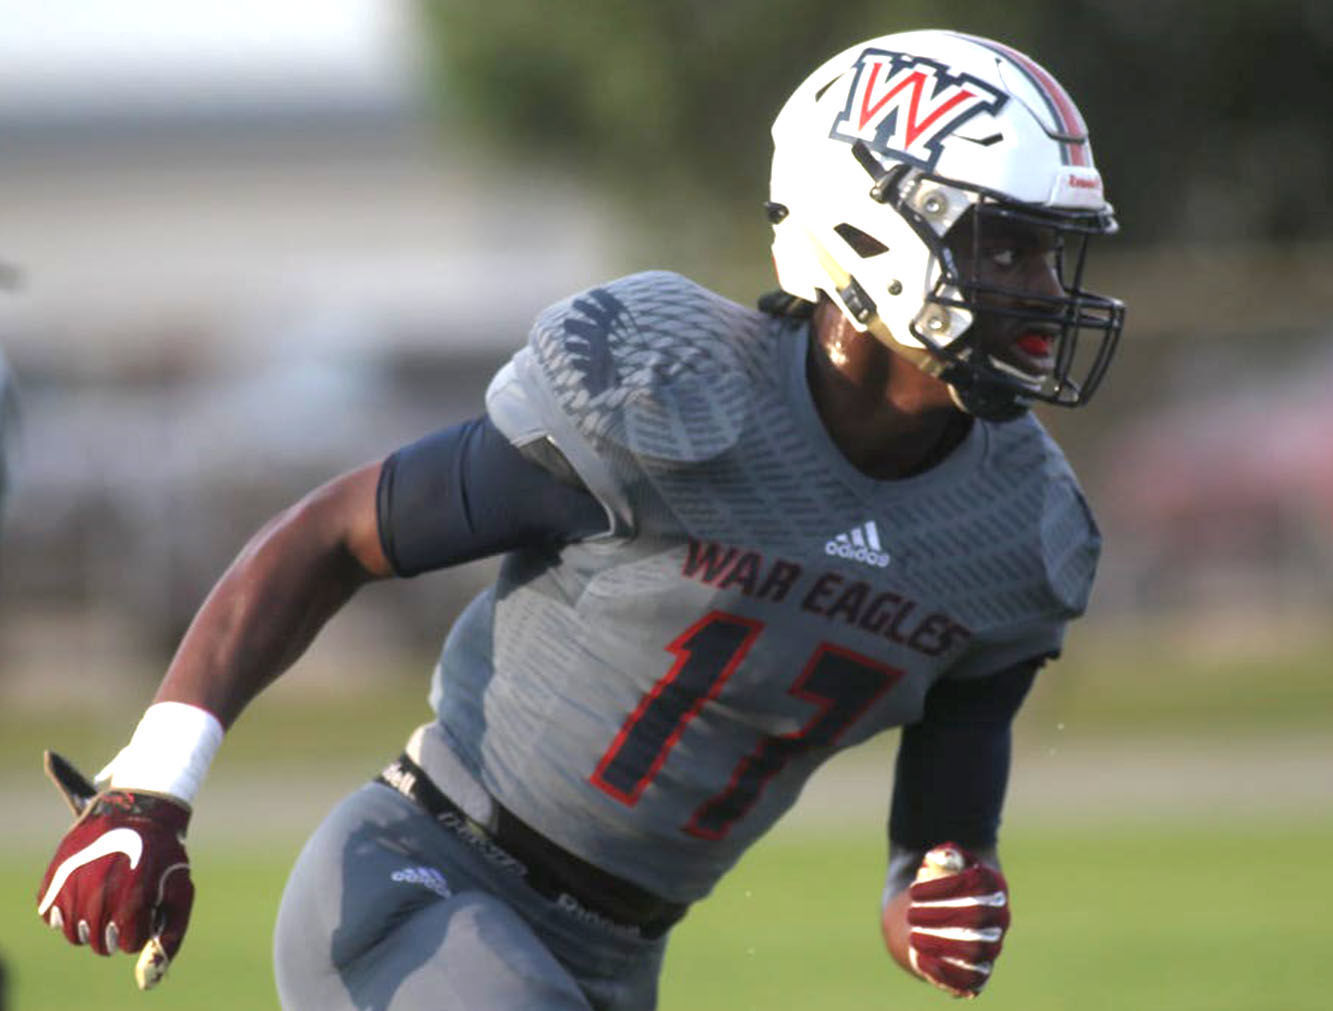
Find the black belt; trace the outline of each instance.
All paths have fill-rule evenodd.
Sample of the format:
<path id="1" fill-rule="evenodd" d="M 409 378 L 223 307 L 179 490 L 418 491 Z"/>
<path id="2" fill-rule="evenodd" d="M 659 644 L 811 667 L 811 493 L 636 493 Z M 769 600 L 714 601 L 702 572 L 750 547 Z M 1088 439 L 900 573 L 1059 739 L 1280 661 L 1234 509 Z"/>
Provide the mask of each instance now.
<path id="1" fill-rule="evenodd" d="M 403 753 L 374 780 L 392 788 L 412 800 L 442 824 L 473 842 L 482 841 L 499 850 L 500 862 L 523 874 L 527 885 L 548 900 L 568 907 L 571 899 L 581 910 L 606 920 L 617 927 L 633 929 L 646 939 L 657 939 L 684 916 L 687 905 L 667 901 L 630 882 L 609 873 L 560 848 L 495 802 L 494 827 L 485 827 L 474 821 L 445 795 L 410 757 Z"/>

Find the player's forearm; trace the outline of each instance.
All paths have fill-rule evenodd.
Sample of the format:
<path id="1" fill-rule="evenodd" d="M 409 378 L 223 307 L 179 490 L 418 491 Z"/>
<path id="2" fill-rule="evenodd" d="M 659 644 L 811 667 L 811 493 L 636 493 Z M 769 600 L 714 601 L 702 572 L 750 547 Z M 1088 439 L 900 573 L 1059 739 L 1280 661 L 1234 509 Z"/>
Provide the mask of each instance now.
<path id="1" fill-rule="evenodd" d="M 268 523 L 248 543 L 206 599 L 186 633 L 153 701 L 185 702 L 205 709 L 229 727 L 249 701 L 297 660 L 323 626 L 366 580 L 389 574 L 381 558 L 369 559 L 346 520 L 349 487 L 364 486 L 370 477 L 355 475 L 315 492 Z"/>

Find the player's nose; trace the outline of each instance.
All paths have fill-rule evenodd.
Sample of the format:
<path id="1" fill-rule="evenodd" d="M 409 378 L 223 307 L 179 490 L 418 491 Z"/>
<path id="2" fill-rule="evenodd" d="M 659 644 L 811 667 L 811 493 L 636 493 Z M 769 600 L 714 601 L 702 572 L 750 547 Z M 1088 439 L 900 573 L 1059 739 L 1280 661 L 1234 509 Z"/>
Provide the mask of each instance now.
<path id="1" fill-rule="evenodd" d="M 1048 253 L 1034 252 L 1024 256 L 1024 268 L 1022 276 L 1022 289 L 1036 300 L 1056 299 L 1063 297 L 1065 293 L 1056 257 Z"/>

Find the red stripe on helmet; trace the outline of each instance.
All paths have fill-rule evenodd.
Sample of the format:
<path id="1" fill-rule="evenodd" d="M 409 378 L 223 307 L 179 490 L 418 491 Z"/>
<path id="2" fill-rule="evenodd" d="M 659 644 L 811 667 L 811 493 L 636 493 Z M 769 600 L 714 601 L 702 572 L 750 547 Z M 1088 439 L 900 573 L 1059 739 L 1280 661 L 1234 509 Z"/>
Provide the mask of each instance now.
<path id="1" fill-rule="evenodd" d="M 1042 66 L 1021 52 L 1004 44 L 988 40 L 974 39 L 1003 55 L 1021 69 L 1042 95 L 1056 120 L 1067 164 L 1079 166 L 1090 166 L 1091 160 L 1088 152 L 1086 124 L 1079 110 L 1061 84 Z"/>

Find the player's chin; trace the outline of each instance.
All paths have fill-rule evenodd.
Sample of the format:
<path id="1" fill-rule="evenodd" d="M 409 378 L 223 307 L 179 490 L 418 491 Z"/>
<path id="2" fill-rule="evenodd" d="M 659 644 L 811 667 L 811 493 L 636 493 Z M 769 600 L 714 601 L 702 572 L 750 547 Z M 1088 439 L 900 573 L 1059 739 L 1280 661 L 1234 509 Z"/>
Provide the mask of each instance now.
<path id="1" fill-rule="evenodd" d="M 1047 353 L 1039 355 L 1030 354 L 1011 345 L 999 353 L 992 353 L 988 356 L 991 366 L 997 371 L 1021 385 L 1035 392 L 1042 390 L 1054 374 L 1055 360 L 1053 354 Z"/>
<path id="2" fill-rule="evenodd" d="M 982 335 L 978 344 L 992 369 L 1017 383 L 1034 391 L 1039 391 L 1048 384 L 1055 371 L 1057 336 L 1044 327 L 1012 327 L 984 318 Z"/>

